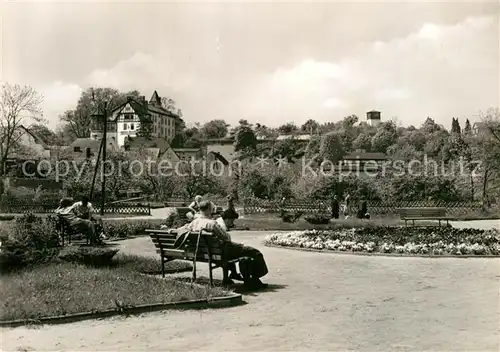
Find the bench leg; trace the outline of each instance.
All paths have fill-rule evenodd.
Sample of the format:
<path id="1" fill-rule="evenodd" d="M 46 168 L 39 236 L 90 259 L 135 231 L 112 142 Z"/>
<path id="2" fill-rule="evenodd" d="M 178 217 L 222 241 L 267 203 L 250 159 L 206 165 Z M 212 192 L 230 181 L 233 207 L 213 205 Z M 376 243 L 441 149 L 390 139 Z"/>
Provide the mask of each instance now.
<path id="1" fill-rule="evenodd" d="M 439 227 L 441 227 L 441 220 L 439 220 L 438 223 L 439 223 Z"/>
<path id="2" fill-rule="evenodd" d="M 223 283 L 225 283 L 229 281 L 228 266 L 228 264 L 226 260 L 222 265 L 223 277 Z"/>
<path id="3" fill-rule="evenodd" d="M 162 278 L 165 278 L 165 259 L 162 253 L 161 258 L 162 274 Z"/>
<path id="4" fill-rule="evenodd" d="M 412 220 L 413 228 L 415 225 L 415 220 Z"/>

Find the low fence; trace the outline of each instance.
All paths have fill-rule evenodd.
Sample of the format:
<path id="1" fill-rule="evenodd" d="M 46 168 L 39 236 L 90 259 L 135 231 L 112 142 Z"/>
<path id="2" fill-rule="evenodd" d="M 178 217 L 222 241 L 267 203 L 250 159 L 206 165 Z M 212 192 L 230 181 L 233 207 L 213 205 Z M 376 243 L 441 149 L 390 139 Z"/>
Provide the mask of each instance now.
<path id="1" fill-rule="evenodd" d="M 478 202 L 456 202 L 434 201 L 367 201 L 368 211 L 371 215 L 399 215 L 398 209 L 403 208 L 436 207 L 442 207 L 447 209 L 447 214 L 451 216 L 463 215 L 473 211 L 478 211 L 482 209 L 482 203 Z M 281 209 L 290 212 L 319 213 L 331 213 L 331 205 L 329 200 L 311 200 L 307 201 L 301 200 L 290 200 L 283 203 L 279 201 L 254 199 L 247 199 L 243 201 L 243 209 L 245 214 L 268 213 L 279 213 Z M 358 201 L 352 200 L 348 210 L 348 214 L 356 214 Z"/>
<path id="2" fill-rule="evenodd" d="M 0 205 L 0 213 L 7 213 L 21 214 L 32 213 L 38 213 L 43 214 L 54 213 L 59 204 L 42 203 L 10 203 Z M 120 203 L 114 203 L 105 205 L 104 214 L 112 214 L 135 215 L 151 215 L 151 209 L 148 203 L 143 205 Z M 96 207 L 95 210 L 98 214 L 100 212 L 100 208 Z"/>

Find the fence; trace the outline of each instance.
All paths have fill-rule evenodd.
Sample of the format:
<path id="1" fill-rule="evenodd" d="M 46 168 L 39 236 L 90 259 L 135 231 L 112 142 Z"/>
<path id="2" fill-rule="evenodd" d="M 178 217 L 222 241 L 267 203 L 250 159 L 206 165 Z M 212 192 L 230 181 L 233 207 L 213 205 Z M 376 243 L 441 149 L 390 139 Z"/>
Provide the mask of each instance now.
<path id="1" fill-rule="evenodd" d="M 442 207 L 447 209 L 447 214 L 451 216 L 465 214 L 471 211 L 477 211 L 483 208 L 481 202 L 456 202 L 434 201 L 367 201 L 368 210 L 371 215 L 393 215 L 398 214 L 398 209 L 403 208 L 432 207 Z M 329 200 L 287 200 L 283 204 L 279 201 L 255 199 L 245 199 L 243 202 L 243 209 L 245 214 L 265 213 L 277 213 L 282 209 L 289 212 L 320 213 L 331 213 L 331 206 Z M 352 200 L 348 210 L 348 214 L 356 214 L 358 201 Z"/>
<path id="2" fill-rule="evenodd" d="M 5 204 L 0 204 L 0 212 L 5 213 L 23 214 L 30 213 L 38 213 L 42 214 L 49 213 L 53 213 L 58 206 L 58 203 L 20 203 L 10 202 Z M 149 204 L 141 204 L 114 203 L 105 205 L 104 214 L 113 214 L 136 215 L 151 215 L 151 210 Z M 100 212 L 100 208 L 95 207 L 96 212 Z"/>

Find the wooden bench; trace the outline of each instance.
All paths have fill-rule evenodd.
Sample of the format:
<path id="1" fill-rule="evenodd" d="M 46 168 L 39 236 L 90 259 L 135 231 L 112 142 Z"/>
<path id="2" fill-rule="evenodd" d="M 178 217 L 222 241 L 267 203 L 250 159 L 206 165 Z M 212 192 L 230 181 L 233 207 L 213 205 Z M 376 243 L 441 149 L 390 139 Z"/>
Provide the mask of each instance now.
<path id="1" fill-rule="evenodd" d="M 412 221 L 413 226 L 415 226 L 415 221 L 420 220 L 436 220 L 439 222 L 439 226 L 441 226 L 441 221 L 447 220 L 446 221 L 448 225 L 450 220 L 452 220 L 452 218 L 446 216 L 446 208 L 442 208 L 434 207 L 436 208 L 428 207 L 423 208 L 406 208 L 398 209 L 399 214 L 401 219 L 405 221 L 405 227 L 408 221 Z"/>
<path id="2" fill-rule="evenodd" d="M 81 232 L 73 230 L 67 221 L 65 221 L 62 217 L 58 216 L 57 217 L 56 228 L 62 241 L 62 245 L 64 246 L 66 237 L 68 240 L 68 244 L 71 244 L 71 236 L 74 235 L 81 233 Z M 90 239 L 86 235 L 86 244 L 89 244 Z"/>
<path id="3" fill-rule="evenodd" d="M 176 259 L 193 261 L 193 280 L 196 280 L 196 262 L 204 262 L 208 263 L 210 284 L 213 285 L 213 277 L 212 270 L 218 268 L 222 268 L 223 272 L 223 282 L 228 282 L 228 265 L 231 263 L 237 263 L 241 258 L 229 260 L 225 252 L 225 247 L 224 243 L 210 233 L 203 231 L 189 233 L 187 239 L 184 243 L 181 248 L 175 248 L 174 246 L 177 235 L 173 230 L 170 234 L 169 230 L 156 230 L 150 229 L 146 231 L 150 236 L 157 250 L 156 251 L 161 256 L 162 273 L 162 277 L 165 277 L 165 263 Z M 195 250 L 198 245 L 198 251 Z"/>

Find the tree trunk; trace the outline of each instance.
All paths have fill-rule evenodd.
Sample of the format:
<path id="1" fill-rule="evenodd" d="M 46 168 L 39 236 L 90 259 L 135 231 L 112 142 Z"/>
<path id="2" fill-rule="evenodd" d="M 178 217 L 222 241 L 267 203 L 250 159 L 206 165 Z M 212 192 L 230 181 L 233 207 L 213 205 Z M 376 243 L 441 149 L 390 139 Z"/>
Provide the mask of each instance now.
<path id="1" fill-rule="evenodd" d="M 482 194 L 483 192 L 483 209 L 487 208 L 486 207 L 487 199 L 486 191 L 488 179 L 489 174 L 489 170 L 487 169 L 485 169 L 483 177 Z"/>

